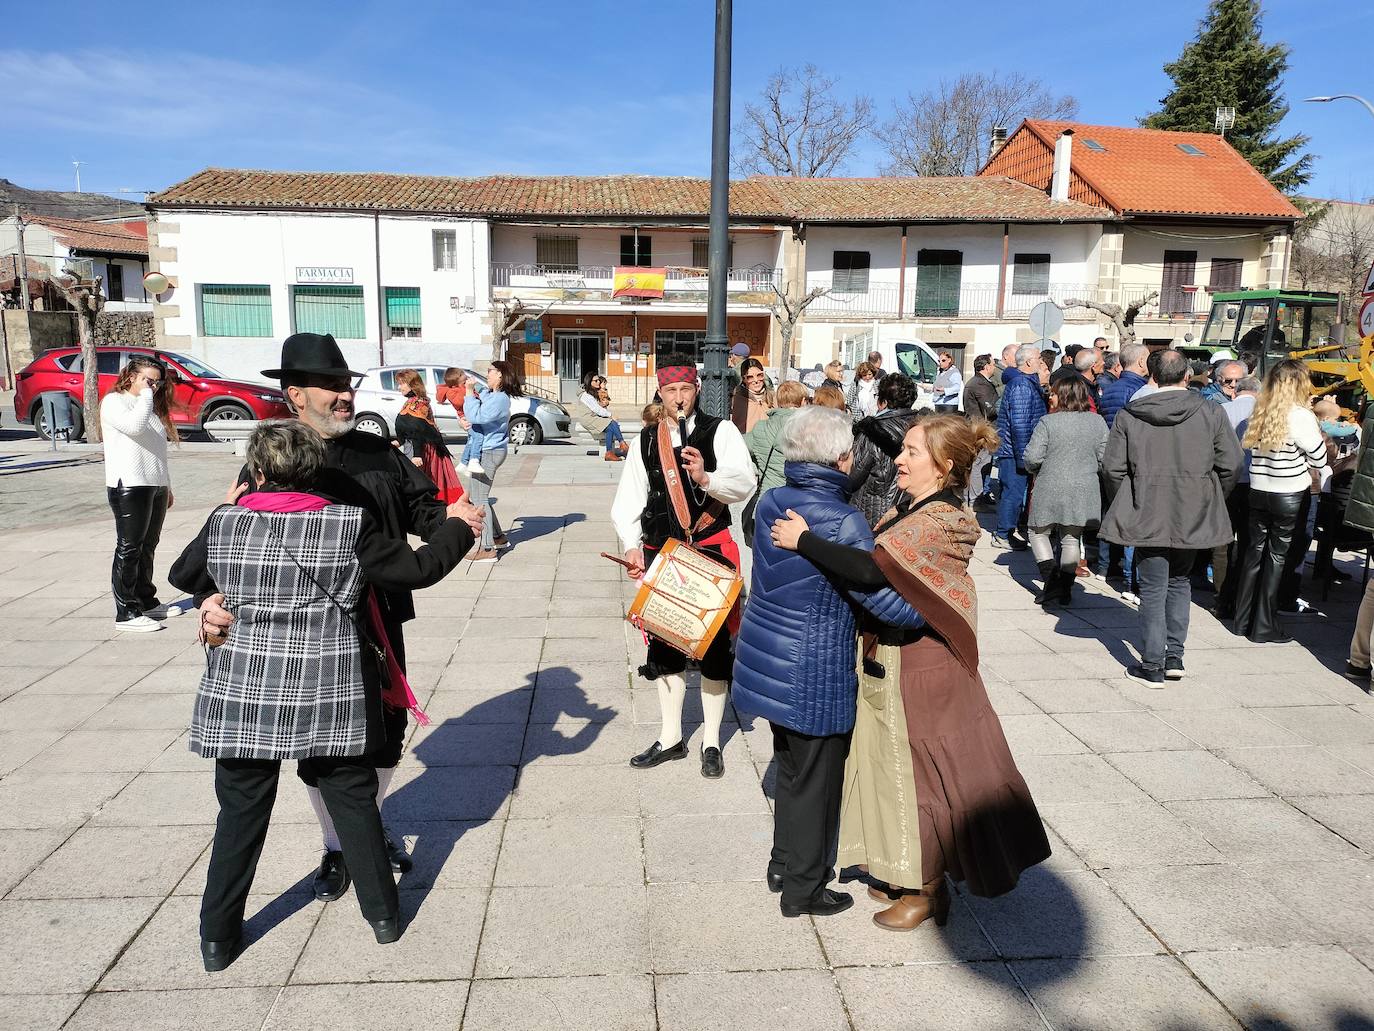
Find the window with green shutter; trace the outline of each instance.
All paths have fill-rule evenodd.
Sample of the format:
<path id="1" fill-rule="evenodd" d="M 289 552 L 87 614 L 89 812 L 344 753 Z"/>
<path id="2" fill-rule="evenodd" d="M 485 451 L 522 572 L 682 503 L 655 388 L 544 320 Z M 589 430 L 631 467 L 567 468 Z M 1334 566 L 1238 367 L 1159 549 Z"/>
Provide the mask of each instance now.
<path id="1" fill-rule="evenodd" d="M 1049 291 L 1050 266 L 1051 256 L 1047 254 L 1024 254 L 1018 253 L 1014 257 L 1012 293 L 1016 295 L 1028 295 L 1047 296 Z"/>
<path id="2" fill-rule="evenodd" d="M 273 335 L 270 287 L 266 285 L 246 285 L 204 284 L 199 288 L 202 335 L 218 337 L 256 337 L 269 338 Z"/>
<path id="3" fill-rule="evenodd" d="M 914 315 L 958 315 L 959 309 L 962 262 L 962 251 L 953 250 L 920 249 L 917 256 L 917 286 Z"/>
<path id="4" fill-rule="evenodd" d="M 838 293 L 866 293 L 869 288 L 869 278 L 871 259 L 870 251 L 861 251 L 834 250 L 833 254 L 832 269 L 832 291 Z"/>
<path id="5" fill-rule="evenodd" d="M 386 287 L 385 292 L 386 316 L 390 337 L 419 337 L 421 327 L 420 288 L 404 287 Z"/>
<path id="6" fill-rule="evenodd" d="M 333 335 L 337 339 L 363 339 L 367 338 L 363 290 L 361 286 L 310 285 L 293 287 L 294 331 Z"/>

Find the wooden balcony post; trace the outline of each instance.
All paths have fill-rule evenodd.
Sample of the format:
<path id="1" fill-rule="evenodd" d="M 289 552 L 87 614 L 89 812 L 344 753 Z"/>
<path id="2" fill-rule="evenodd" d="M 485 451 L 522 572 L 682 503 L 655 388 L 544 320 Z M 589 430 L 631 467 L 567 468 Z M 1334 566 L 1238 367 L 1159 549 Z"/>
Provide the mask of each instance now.
<path id="1" fill-rule="evenodd" d="M 1004 304 L 1007 269 L 1009 253 L 1009 224 L 1004 222 L 1001 257 L 999 269 L 998 290 L 995 308 L 997 319 L 1002 319 L 1004 315 Z"/>

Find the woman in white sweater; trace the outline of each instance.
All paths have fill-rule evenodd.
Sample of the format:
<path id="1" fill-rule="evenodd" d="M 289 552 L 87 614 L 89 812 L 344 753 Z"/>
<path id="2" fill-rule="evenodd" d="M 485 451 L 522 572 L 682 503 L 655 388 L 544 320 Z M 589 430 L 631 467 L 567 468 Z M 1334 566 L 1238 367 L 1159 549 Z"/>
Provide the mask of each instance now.
<path id="1" fill-rule="evenodd" d="M 1277 596 L 1294 532 L 1306 495 L 1318 489 L 1330 474 L 1325 440 L 1310 406 L 1312 384 L 1305 366 L 1297 360 L 1283 360 L 1269 370 L 1241 443 L 1250 452 L 1249 543 L 1240 558 L 1233 630 L 1257 643 L 1286 643 L 1289 639 L 1277 620 Z"/>
<path id="2" fill-rule="evenodd" d="M 167 455 L 167 440 L 179 437 L 169 415 L 173 387 L 163 366 L 151 357 L 132 355 L 101 404 L 101 429 L 104 448 L 107 494 L 115 519 L 117 537 L 112 572 L 112 588 L 116 607 L 115 626 L 121 631 L 148 632 L 162 629 L 157 619 L 180 614 L 181 607 L 161 605 L 152 581 L 153 562 L 167 509 L 173 504 Z"/>

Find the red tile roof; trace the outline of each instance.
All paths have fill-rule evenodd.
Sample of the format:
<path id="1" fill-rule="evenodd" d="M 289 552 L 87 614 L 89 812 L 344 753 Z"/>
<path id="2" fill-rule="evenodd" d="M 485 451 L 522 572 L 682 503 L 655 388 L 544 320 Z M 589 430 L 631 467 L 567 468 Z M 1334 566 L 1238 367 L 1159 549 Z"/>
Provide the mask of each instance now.
<path id="1" fill-rule="evenodd" d="M 1071 198 L 1093 203 L 1101 201 L 1123 216 L 1155 214 L 1296 219 L 1302 214 L 1225 140 L 1216 134 L 1196 133 L 1027 119 L 987 164 L 979 175 L 1008 175 L 1048 192 L 1051 176 L 1051 158 L 1056 139 L 1066 130 L 1073 130 Z M 1203 152 L 1193 156 L 1180 148 L 1187 145 Z M 1091 140 L 1101 146 L 1101 152 L 1086 145 Z"/>
<path id="2" fill-rule="evenodd" d="M 99 222 L 41 217 L 30 219 L 31 223 L 47 227 L 59 241 L 72 250 L 128 255 L 136 257 L 146 257 L 148 253 L 147 228 L 146 220 L 123 222 Z"/>
<path id="3" fill-rule="evenodd" d="M 153 207 L 197 207 L 380 210 L 500 217 L 678 218 L 703 221 L 709 213 L 709 180 L 685 177 L 615 176 L 500 176 L 460 178 L 369 173 L 280 172 L 210 168 L 149 198 Z M 1051 204 L 1042 192 L 1005 177 L 829 179 L 751 178 L 731 183 L 731 213 L 734 218 L 762 221 L 904 222 L 939 221 L 1099 221 L 1113 217 L 1102 209 L 1079 204 Z"/>

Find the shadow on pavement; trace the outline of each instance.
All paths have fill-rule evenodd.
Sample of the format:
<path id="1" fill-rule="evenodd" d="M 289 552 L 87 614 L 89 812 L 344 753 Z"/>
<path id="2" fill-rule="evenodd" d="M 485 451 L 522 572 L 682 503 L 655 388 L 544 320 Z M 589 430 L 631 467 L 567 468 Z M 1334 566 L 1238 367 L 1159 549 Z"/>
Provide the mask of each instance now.
<path id="1" fill-rule="evenodd" d="M 566 667 L 553 667 L 536 673 L 527 673 L 524 686 L 479 702 L 461 716 L 438 723 L 409 751 L 426 768 L 419 776 L 390 793 L 384 805 L 388 824 L 393 833 L 414 836 L 412 872 L 402 877 L 398 888 L 419 893 L 414 912 L 418 912 L 465 832 L 488 823 L 499 814 L 519 784 L 522 768 L 540 757 L 578 754 L 590 747 L 617 711 L 588 701 L 579 674 Z M 534 688 L 537 680 L 557 688 L 558 712 L 544 711 L 549 725 L 564 717 L 589 721 L 573 734 L 549 733 L 531 734 L 527 711 L 518 760 L 514 764 L 495 761 L 475 764 L 463 761 L 463 751 L 474 739 L 512 725 L 510 718 L 512 703 L 528 705 L 520 695 Z M 472 774 L 482 771 L 511 770 L 510 786 Z"/>

